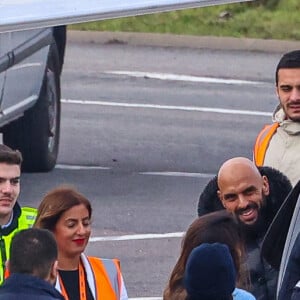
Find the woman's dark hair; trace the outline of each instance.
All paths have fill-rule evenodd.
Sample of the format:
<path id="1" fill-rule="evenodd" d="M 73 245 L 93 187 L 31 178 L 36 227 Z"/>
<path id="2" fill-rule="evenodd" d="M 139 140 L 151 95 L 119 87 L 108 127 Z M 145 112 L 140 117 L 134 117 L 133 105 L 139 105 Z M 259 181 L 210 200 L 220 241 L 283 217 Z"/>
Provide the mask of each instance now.
<path id="1" fill-rule="evenodd" d="M 244 256 L 245 250 L 242 235 L 240 231 L 238 222 L 235 216 L 225 210 L 222 210 L 204 215 L 196 219 L 189 227 L 182 242 L 181 253 L 177 262 L 172 272 L 167 286 L 164 292 L 164 300 L 177 299 L 175 300 L 185 299 L 187 295 L 182 283 L 187 260 L 192 250 L 196 247 L 204 243 L 218 243 L 227 244 L 233 259 L 237 274 L 237 286 L 242 287 L 248 287 L 250 281 L 247 272 L 243 271 Z"/>
<path id="2" fill-rule="evenodd" d="M 73 188 L 68 186 L 63 186 L 54 189 L 48 192 L 40 204 L 38 208 L 38 212 L 36 221 L 34 226 L 38 228 L 48 229 L 53 232 L 56 224 L 63 213 L 75 206 L 82 204 L 87 208 L 89 215 L 90 219 L 92 214 L 92 209 L 89 200 Z"/>

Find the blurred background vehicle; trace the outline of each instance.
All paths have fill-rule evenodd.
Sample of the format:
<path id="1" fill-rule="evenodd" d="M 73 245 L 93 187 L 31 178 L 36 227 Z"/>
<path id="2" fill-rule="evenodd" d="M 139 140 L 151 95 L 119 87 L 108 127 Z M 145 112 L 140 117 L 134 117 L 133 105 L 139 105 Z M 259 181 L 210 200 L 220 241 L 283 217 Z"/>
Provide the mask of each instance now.
<path id="1" fill-rule="evenodd" d="M 23 170 L 31 172 L 41 172 L 48 171 L 54 168 L 58 153 L 60 125 L 60 79 L 64 58 L 66 39 L 66 25 L 51 28 L 9 32 L 0 33 L 0 86 L 1 90 L 0 97 L 1 102 L 0 111 L 0 129 L 3 135 L 3 142 L 13 148 L 21 151 L 24 159 Z"/>

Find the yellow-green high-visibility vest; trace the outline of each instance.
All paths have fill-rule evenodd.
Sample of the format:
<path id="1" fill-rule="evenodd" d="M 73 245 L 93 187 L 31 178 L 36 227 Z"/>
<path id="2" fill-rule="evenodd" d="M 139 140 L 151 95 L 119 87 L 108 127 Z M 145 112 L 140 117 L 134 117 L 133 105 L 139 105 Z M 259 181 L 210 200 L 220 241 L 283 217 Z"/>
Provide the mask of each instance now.
<path id="1" fill-rule="evenodd" d="M 18 231 L 30 228 L 34 225 L 37 213 L 37 209 L 28 207 L 21 207 L 21 211 L 19 216 L 12 217 L 18 219 L 11 222 L 15 224 L 13 226 L 10 231 L 9 225 L 8 228 L 0 229 L 0 285 L 2 284 L 5 278 L 5 263 L 9 258 L 9 254 L 11 241 L 13 237 Z"/>

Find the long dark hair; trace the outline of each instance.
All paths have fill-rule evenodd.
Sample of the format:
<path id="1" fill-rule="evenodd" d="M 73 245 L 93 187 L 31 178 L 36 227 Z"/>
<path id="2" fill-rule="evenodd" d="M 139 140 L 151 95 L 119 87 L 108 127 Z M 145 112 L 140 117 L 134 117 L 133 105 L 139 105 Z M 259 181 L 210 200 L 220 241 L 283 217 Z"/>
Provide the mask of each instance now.
<path id="1" fill-rule="evenodd" d="M 186 299 L 186 293 L 182 281 L 187 260 L 192 250 L 203 243 L 214 243 L 219 242 L 228 246 L 234 262 L 237 273 L 237 286 L 245 288 L 249 286 L 249 275 L 244 269 L 243 265 L 244 261 L 244 244 L 242 234 L 239 228 L 237 219 L 230 213 L 225 210 L 222 210 L 204 215 L 196 219 L 189 227 L 182 242 L 181 254 L 171 274 L 168 284 L 164 291 L 164 300 L 173 300 Z"/>

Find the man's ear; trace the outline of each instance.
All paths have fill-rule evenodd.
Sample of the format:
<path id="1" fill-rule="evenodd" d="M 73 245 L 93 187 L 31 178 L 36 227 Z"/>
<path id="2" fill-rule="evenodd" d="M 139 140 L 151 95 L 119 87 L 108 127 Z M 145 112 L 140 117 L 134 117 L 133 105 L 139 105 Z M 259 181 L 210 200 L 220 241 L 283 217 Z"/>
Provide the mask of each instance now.
<path id="1" fill-rule="evenodd" d="M 279 96 L 278 87 L 279 86 L 275 86 L 275 92 L 277 96 L 278 99 L 280 100 Z"/>
<path id="2" fill-rule="evenodd" d="M 58 262 L 57 260 L 52 264 L 51 269 L 49 275 L 48 281 L 52 284 L 54 285 L 56 281 L 58 272 L 57 270 L 58 268 Z"/>
<path id="3" fill-rule="evenodd" d="M 270 192 L 269 183 L 268 178 L 264 175 L 262 176 L 263 182 L 262 189 L 264 196 L 268 196 Z"/>
<path id="4" fill-rule="evenodd" d="M 217 193 L 218 197 L 222 204 L 224 208 L 226 208 L 225 204 L 223 200 L 222 195 L 220 191 L 221 190 L 217 190 Z"/>

